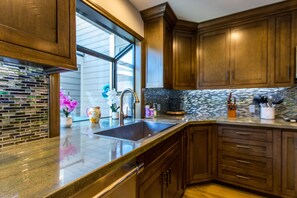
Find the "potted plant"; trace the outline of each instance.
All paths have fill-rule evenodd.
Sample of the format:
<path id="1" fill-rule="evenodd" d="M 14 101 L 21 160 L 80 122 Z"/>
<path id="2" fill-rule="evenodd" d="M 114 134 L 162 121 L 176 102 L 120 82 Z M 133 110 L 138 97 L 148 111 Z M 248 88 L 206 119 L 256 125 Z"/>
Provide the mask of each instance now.
<path id="1" fill-rule="evenodd" d="M 70 113 L 75 110 L 75 109 L 78 105 L 78 100 L 77 102 L 74 98 L 73 100 L 69 95 L 64 94 L 64 92 L 62 91 L 60 91 L 60 110 L 62 111 L 65 116 L 66 117 L 61 117 L 60 121 L 60 125 L 67 128 L 71 127 L 72 123 L 72 117 L 70 117 Z"/>
<path id="2" fill-rule="evenodd" d="M 117 93 L 116 89 L 111 89 L 113 90 L 109 90 L 107 93 L 108 104 L 110 108 L 112 111 L 112 119 L 118 119 L 119 117 L 119 112 L 116 111 L 120 108 L 117 104 L 118 99 L 117 94 Z"/>

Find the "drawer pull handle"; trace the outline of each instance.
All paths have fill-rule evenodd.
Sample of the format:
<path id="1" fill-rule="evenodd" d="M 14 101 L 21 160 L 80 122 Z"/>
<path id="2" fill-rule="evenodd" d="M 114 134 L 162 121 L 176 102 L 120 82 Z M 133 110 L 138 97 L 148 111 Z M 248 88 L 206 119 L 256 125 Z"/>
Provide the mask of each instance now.
<path id="1" fill-rule="evenodd" d="M 236 175 L 237 178 L 249 180 L 251 179 L 248 177 L 243 176 L 239 175 Z"/>
<path id="2" fill-rule="evenodd" d="M 236 132 L 236 134 L 241 135 L 250 135 L 250 133 L 240 132 Z"/>
<path id="3" fill-rule="evenodd" d="M 242 145 L 236 145 L 237 148 L 250 149 L 251 149 L 251 147 Z"/>
<path id="4" fill-rule="evenodd" d="M 246 164 L 250 164 L 250 162 L 242 160 L 236 160 L 236 162 Z"/>

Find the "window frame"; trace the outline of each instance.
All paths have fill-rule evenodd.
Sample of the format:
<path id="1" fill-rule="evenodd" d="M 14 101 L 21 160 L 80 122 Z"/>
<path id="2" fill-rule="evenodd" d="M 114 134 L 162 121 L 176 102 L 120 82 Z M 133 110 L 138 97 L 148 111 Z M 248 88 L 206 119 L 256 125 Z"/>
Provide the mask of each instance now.
<path id="1" fill-rule="evenodd" d="M 143 40 L 143 36 L 140 35 L 129 27 L 100 6 L 92 1 L 88 0 L 76 0 L 76 12 L 77 12 L 85 16 L 89 13 L 96 13 L 101 19 L 96 21 L 102 21 L 105 25 L 107 27 L 119 33 L 123 33 L 135 43 L 134 50 L 134 62 L 135 66 L 134 72 L 136 75 L 136 69 L 140 72 L 137 77 L 140 81 L 140 84 L 136 86 L 136 83 L 134 83 L 134 87 L 138 93 L 141 98 L 142 98 L 143 94 L 140 89 L 144 88 L 145 81 L 144 77 L 145 77 L 143 66 L 142 52 L 144 48 Z M 50 87 L 49 100 L 49 137 L 55 137 L 60 135 L 60 106 L 59 102 L 60 82 L 60 75 L 52 73 L 50 76 L 50 82 L 49 89 Z M 142 117 L 144 113 L 142 108 L 143 104 L 143 99 L 139 107 L 140 109 L 140 114 Z M 134 74 L 134 82 L 136 82 L 136 76 Z M 114 30 L 115 24 L 117 28 Z"/>

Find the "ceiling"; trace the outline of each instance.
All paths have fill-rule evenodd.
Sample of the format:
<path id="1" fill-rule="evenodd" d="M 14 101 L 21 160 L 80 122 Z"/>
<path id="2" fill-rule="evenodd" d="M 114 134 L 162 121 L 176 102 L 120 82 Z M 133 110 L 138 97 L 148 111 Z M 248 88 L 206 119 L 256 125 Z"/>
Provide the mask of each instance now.
<path id="1" fill-rule="evenodd" d="M 171 7 L 174 11 L 178 19 L 190 21 L 195 22 L 200 22 L 220 17 L 250 9 L 282 1 L 283 0 L 129 0 L 139 11 L 158 5 L 167 1 Z"/>

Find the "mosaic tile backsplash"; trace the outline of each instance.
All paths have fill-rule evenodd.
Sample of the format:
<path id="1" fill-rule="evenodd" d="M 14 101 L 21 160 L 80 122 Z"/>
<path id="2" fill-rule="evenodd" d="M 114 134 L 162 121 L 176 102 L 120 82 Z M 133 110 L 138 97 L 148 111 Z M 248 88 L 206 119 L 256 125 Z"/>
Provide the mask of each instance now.
<path id="1" fill-rule="evenodd" d="M 293 87 L 291 88 L 265 88 L 243 89 L 231 89 L 209 90 L 191 90 L 181 91 L 177 90 L 155 89 L 145 89 L 144 93 L 145 99 L 145 103 L 157 103 L 161 104 L 161 113 L 164 113 L 168 110 L 174 110 L 181 109 L 185 110 L 189 114 L 194 114 L 200 116 L 200 115 L 205 117 L 210 116 L 227 116 L 227 98 L 230 92 L 237 98 L 237 116 L 241 117 L 250 116 L 259 116 L 259 108 L 257 105 L 255 114 L 251 114 L 249 111 L 249 105 L 252 104 L 253 98 L 256 95 L 266 95 L 279 94 L 285 98 L 283 103 L 276 105 L 276 115 L 278 118 L 287 117 L 297 117 L 297 87 Z"/>
<path id="2" fill-rule="evenodd" d="M 48 128 L 48 106 L 49 84 L 49 78 L 44 73 L 42 68 L 28 66 L 3 62 L 0 61 L 0 148 L 7 146 L 26 142 L 44 138 L 47 138 L 49 133 Z"/>

